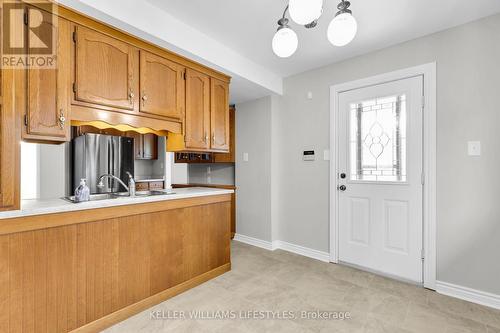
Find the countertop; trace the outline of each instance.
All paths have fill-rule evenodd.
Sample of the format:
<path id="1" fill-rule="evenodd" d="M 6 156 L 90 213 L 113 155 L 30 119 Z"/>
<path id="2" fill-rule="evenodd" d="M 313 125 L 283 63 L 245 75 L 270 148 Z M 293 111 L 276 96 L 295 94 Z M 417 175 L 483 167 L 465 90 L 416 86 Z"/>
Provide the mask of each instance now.
<path id="1" fill-rule="evenodd" d="M 119 206 L 145 203 L 152 202 L 181 199 L 197 197 L 218 195 L 225 194 L 232 194 L 234 191 L 230 189 L 224 189 L 200 187 L 192 187 L 188 188 L 178 188 L 171 190 L 163 190 L 173 194 L 144 197 L 122 197 L 114 199 L 76 203 L 69 202 L 63 199 L 33 200 L 21 200 L 21 210 L 0 212 L 0 219 L 6 219 L 38 215 L 85 210 Z"/>
<path id="2" fill-rule="evenodd" d="M 220 184 L 212 184 L 194 183 L 190 183 L 186 184 L 172 184 L 172 187 L 175 188 L 181 188 L 200 187 L 212 188 L 229 189 L 236 190 L 236 186 L 234 185 Z"/>

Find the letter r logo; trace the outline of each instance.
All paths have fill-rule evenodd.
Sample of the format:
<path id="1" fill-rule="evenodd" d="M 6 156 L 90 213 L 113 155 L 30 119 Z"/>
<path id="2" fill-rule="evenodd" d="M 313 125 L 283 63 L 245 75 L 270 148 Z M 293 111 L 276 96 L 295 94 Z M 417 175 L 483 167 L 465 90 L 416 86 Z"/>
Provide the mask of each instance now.
<path id="1" fill-rule="evenodd" d="M 53 43 L 56 35 L 56 15 L 54 14 L 56 7 L 52 4 L 46 1 L 30 2 L 32 5 L 27 5 L 17 2 L 4 2 L 2 15 L 3 41 L 3 51 L 4 55 L 50 55 L 54 53 Z"/>

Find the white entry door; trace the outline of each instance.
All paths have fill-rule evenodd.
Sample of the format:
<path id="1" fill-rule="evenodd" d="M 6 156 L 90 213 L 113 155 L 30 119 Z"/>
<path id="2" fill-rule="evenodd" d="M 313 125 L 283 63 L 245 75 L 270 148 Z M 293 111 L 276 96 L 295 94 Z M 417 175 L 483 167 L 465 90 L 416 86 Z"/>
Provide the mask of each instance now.
<path id="1" fill-rule="evenodd" d="M 338 103 L 338 192 L 339 261 L 351 264 L 404 279 L 423 283 L 422 240 L 423 231 L 422 180 L 422 122 L 423 78 L 420 76 L 348 91 L 339 94 Z"/>

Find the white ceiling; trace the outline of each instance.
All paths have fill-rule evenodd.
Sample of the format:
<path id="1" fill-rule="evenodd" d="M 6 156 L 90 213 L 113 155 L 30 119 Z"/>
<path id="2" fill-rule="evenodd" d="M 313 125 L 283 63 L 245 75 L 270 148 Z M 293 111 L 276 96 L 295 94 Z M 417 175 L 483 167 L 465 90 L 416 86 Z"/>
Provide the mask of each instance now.
<path id="1" fill-rule="evenodd" d="M 324 12 L 317 27 L 309 30 L 292 23 L 292 28 L 297 32 L 299 39 L 299 50 L 289 59 L 279 59 L 271 51 L 271 40 L 277 27 L 276 21 L 280 18 L 287 2 L 282 0 L 145 0 L 165 11 L 178 19 L 218 41 L 245 57 L 282 77 L 285 77 L 409 40 L 439 31 L 500 12 L 500 0 L 351 0 L 353 13 L 358 22 L 358 35 L 350 45 L 340 48 L 332 46 L 326 38 L 326 29 L 335 12 L 335 8 L 340 0 L 325 0 Z"/>
<path id="2" fill-rule="evenodd" d="M 146 40 L 190 58 L 232 76 L 230 92 L 231 103 L 239 103 L 272 94 L 283 94 L 283 78 L 289 76 L 449 28 L 500 12 L 500 0 L 351 0 L 353 13 L 358 22 L 358 34 L 352 43 L 342 48 L 332 46 L 326 39 L 326 29 L 335 12 L 336 4 L 341 0 L 325 0 L 323 15 L 317 27 L 309 30 L 291 23 L 299 38 L 299 50 L 289 59 L 276 58 L 271 49 L 271 41 L 277 27 L 277 22 L 287 4 L 287 0 L 55 0 L 60 3 Z"/>

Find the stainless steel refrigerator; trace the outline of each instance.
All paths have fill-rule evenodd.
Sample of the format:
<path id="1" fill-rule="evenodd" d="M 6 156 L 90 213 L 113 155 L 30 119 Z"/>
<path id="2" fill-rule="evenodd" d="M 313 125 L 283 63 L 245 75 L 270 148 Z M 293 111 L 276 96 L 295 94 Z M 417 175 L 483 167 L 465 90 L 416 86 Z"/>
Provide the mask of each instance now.
<path id="1" fill-rule="evenodd" d="M 121 192 L 127 191 L 124 187 L 115 180 L 106 177 L 103 182 L 105 186 L 102 188 L 97 188 L 97 183 L 100 176 L 106 174 L 111 174 L 119 178 L 126 184 L 128 184 L 128 171 L 134 176 L 134 142 L 133 138 L 96 134 L 87 134 L 77 137 L 73 141 L 73 190 L 79 185 L 80 179 L 85 178 L 91 194 L 98 193 Z"/>

